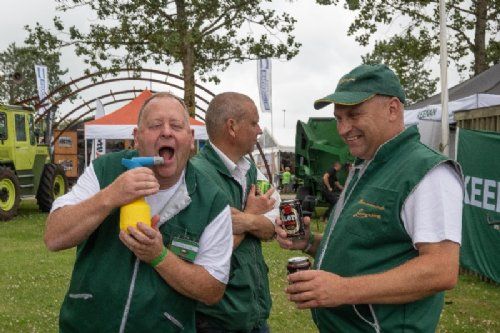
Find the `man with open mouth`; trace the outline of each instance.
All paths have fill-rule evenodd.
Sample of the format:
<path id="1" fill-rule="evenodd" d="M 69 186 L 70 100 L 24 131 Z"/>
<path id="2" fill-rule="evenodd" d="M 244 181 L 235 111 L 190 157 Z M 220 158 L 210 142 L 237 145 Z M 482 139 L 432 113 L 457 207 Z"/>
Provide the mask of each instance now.
<path id="1" fill-rule="evenodd" d="M 221 299 L 229 277 L 229 266 L 232 249 L 232 233 L 231 214 L 226 197 L 219 189 L 208 184 L 206 180 L 188 161 L 194 142 L 193 134 L 189 126 L 189 117 L 183 101 L 169 93 L 158 93 L 146 100 L 140 112 L 137 126 L 134 130 L 135 150 L 106 154 L 96 160 L 88 167 L 70 192 L 55 202 L 47 221 L 45 241 L 49 250 L 56 251 L 77 246 L 77 255 L 69 288 L 61 308 L 59 323 L 61 332 L 195 332 L 195 308 L 198 303 L 214 304 Z M 137 227 L 129 227 L 125 230 L 119 230 L 119 208 L 144 196 L 151 209 L 152 227 L 138 220 Z M 120 162 L 129 158 L 155 156 L 163 163 L 150 167 L 140 167 L 128 170 Z"/>

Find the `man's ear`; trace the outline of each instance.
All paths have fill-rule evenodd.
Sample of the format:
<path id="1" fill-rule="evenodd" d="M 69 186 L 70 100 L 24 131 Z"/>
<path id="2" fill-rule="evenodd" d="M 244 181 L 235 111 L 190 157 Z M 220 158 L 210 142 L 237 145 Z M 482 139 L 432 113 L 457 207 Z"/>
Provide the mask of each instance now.
<path id="1" fill-rule="evenodd" d="M 392 97 L 388 103 L 389 113 L 389 118 L 392 122 L 401 118 L 403 114 L 403 106 L 402 104 L 397 97 Z"/>
<path id="2" fill-rule="evenodd" d="M 237 123 L 235 120 L 236 119 L 229 118 L 226 122 L 227 130 L 229 135 L 233 138 L 235 138 L 236 137 Z"/>

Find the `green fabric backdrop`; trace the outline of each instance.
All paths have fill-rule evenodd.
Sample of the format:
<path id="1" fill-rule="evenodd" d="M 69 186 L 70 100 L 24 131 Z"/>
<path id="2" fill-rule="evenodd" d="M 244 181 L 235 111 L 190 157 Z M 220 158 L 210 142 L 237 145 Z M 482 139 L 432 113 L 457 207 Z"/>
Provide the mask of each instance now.
<path id="1" fill-rule="evenodd" d="M 464 198 L 462 244 L 460 258 L 461 266 L 482 274 L 495 281 L 500 283 L 500 133 L 467 130 L 459 129 L 458 136 L 457 161 L 462 165 L 465 182 L 465 194 Z"/>

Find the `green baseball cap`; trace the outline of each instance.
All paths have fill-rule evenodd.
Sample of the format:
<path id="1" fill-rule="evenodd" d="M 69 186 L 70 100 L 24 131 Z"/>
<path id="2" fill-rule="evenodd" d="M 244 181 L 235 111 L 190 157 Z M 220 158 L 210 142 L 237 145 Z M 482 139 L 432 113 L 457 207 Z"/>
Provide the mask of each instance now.
<path id="1" fill-rule="evenodd" d="M 366 65 L 364 64 L 357 67 L 341 78 L 333 94 L 327 96 L 314 102 L 314 109 L 320 109 L 332 103 L 344 105 L 354 105 L 359 104 L 371 98 L 376 95 L 396 96 L 403 104 L 405 101 L 405 93 L 396 74 L 388 67 L 382 64 L 372 65 Z"/>

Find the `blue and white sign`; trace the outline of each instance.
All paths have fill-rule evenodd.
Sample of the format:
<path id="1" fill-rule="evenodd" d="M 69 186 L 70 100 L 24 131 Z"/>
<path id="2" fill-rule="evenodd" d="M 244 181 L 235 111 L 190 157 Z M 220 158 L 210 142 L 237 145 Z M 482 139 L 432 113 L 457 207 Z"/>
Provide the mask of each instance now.
<path id="1" fill-rule="evenodd" d="M 48 70 L 46 66 L 42 65 L 35 65 L 35 69 L 36 79 L 38 94 L 40 101 L 46 98 L 49 92 L 49 87 Z M 39 109 L 37 115 L 41 115 L 48 109 L 50 109 L 51 105 L 50 101 L 46 100 L 43 105 Z"/>
<path id="2" fill-rule="evenodd" d="M 260 99 L 260 103 L 262 112 L 267 112 L 272 113 L 272 92 L 271 83 L 272 85 L 271 78 L 271 59 L 258 59 L 258 82 Z"/>

